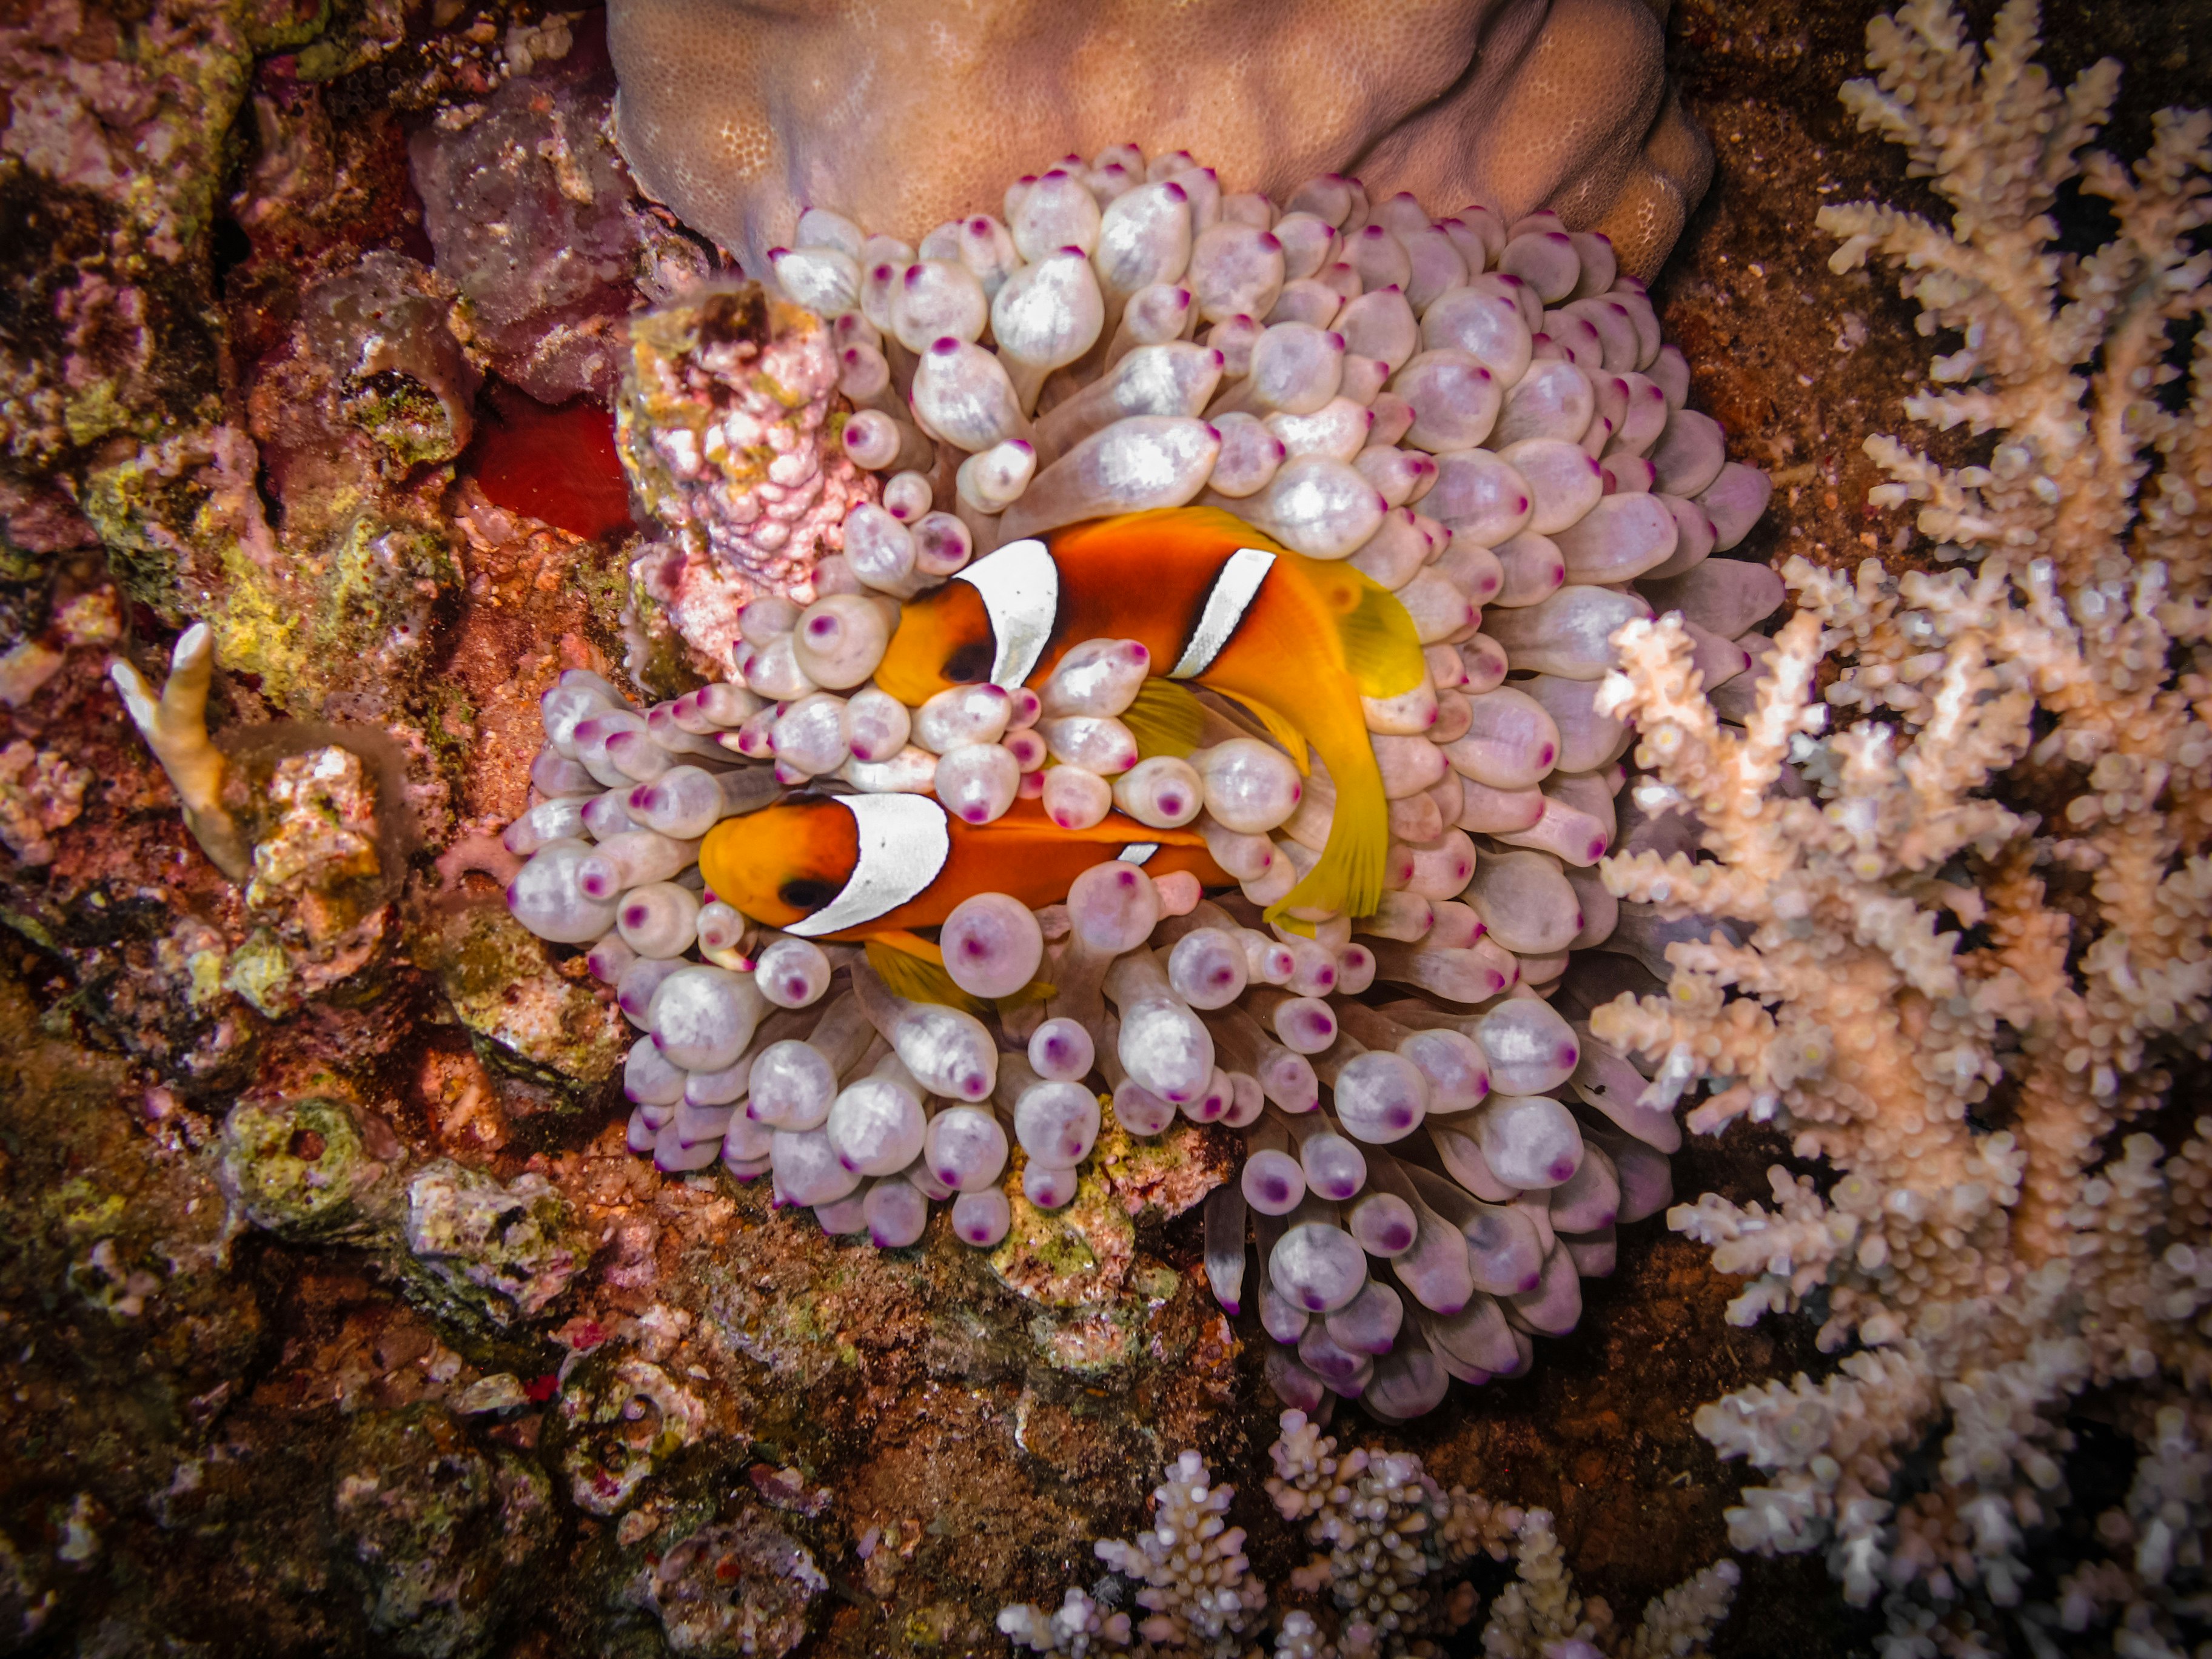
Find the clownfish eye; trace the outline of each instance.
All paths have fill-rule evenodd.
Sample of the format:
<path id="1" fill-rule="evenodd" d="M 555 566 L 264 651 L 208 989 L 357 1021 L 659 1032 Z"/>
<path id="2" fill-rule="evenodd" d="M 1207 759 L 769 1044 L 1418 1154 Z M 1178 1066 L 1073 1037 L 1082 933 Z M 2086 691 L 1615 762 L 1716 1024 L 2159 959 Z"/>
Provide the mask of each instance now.
<path id="1" fill-rule="evenodd" d="M 785 903 L 795 908 L 810 914 L 823 908 L 836 896 L 838 889 L 835 884 L 817 878 L 793 878 L 784 882 L 778 890 L 778 896 Z"/>
<path id="2" fill-rule="evenodd" d="M 992 665 L 994 649 L 990 642 L 979 641 L 963 644 L 952 652 L 944 663 L 943 674 L 947 680 L 955 684 L 979 684 L 986 679 Z"/>

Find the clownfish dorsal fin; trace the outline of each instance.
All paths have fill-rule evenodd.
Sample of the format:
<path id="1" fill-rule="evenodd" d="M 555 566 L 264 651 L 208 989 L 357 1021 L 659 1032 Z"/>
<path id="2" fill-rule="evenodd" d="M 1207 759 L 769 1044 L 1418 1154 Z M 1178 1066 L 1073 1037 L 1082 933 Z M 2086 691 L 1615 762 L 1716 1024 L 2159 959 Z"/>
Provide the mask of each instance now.
<path id="1" fill-rule="evenodd" d="M 1141 759 L 1163 755 L 1187 758 L 1198 746 L 1204 727 L 1205 710 L 1193 692 L 1175 681 L 1152 676 L 1142 683 L 1133 701 L 1120 717 L 1135 738 Z"/>
<path id="2" fill-rule="evenodd" d="M 895 929 L 867 939 L 864 951 L 869 965 L 893 994 L 908 1001 L 939 1004 L 981 1016 L 988 1012 L 988 1005 L 959 988 L 943 967 L 941 951 L 933 944 L 909 932 Z"/>
<path id="3" fill-rule="evenodd" d="M 1241 691 L 1232 695 L 1217 693 L 1249 713 L 1273 740 L 1284 749 L 1302 775 L 1310 775 L 1307 740 L 1298 728 L 1285 716 L 1266 703 Z"/>
<path id="4" fill-rule="evenodd" d="M 1419 685 L 1425 669 L 1421 647 L 1409 613 L 1392 592 L 1358 572 L 1346 568 L 1341 574 L 1357 580 L 1356 600 L 1336 616 L 1337 630 L 1346 665 L 1363 696 L 1380 699 L 1399 696 Z"/>

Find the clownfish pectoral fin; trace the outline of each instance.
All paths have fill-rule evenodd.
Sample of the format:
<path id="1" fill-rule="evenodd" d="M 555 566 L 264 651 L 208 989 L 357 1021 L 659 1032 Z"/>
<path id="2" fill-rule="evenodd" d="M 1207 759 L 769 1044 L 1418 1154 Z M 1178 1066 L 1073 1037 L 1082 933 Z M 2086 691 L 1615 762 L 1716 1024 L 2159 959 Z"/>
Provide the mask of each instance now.
<path id="1" fill-rule="evenodd" d="M 960 988 L 943 967 L 941 953 L 935 945 L 911 933 L 896 930 L 868 939 L 864 950 L 868 964 L 894 994 L 909 1001 L 946 1005 L 981 1017 L 989 1012 L 988 1006 Z"/>
<path id="2" fill-rule="evenodd" d="M 1284 921 L 1292 909 L 1338 911 L 1357 919 L 1372 915 L 1380 902 L 1389 839 L 1388 805 L 1379 787 L 1340 792 L 1328 840 L 1319 860 L 1297 885 L 1264 913 L 1268 922 Z"/>
<path id="3" fill-rule="evenodd" d="M 943 959 L 940 946 L 908 930 L 892 929 L 874 934 L 871 942 L 879 942 L 908 957 L 925 963 L 941 966 Z"/>
<path id="4" fill-rule="evenodd" d="M 1135 738 L 1142 759 L 1164 755 L 1185 759 L 1197 748 L 1204 729 L 1205 710 L 1193 692 L 1176 681 L 1154 677 L 1143 681 L 1132 703 L 1120 717 Z"/>
<path id="5" fill-rule="evenodd" d="M 1371 580 L 1361 580 L 1356 603 L 1336 617 L 1337 627 L 1346 663 L 1364 696 L 1380 699 L 1399 696 L 1419 685 L 1425 669 L 1420 644 L 1409 613 L 1394 594 Z"/>
<path id="6" fill-rule="evenodd" d="M 1224 694 L 1252 715 L 1274 741 L 1283 747 L 1303 776 L 1310 775 L 1307 739 L 1293 722 L 1267 704 L 1241 692 Z"/>
<path id="7" fill-rule="evenodd" d="M 1011 1015 L 1023 1009 L 1049 1000 L 1056 993 L 1056 986 L 1038 977 L 1008 996 L 994 999 L 996 1006 L 1002 1016 Z"/>

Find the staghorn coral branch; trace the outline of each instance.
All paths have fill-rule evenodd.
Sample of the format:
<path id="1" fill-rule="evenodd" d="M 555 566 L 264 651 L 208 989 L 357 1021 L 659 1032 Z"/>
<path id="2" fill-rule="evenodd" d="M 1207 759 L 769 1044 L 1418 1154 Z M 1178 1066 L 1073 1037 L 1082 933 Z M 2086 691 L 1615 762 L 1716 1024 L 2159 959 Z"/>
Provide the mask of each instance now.
<path id="1" fill-rule="evenodd" d="M 1946 226 L 1866 204 L 1824 212 L 1843 270 L 1877 254 L 1900 262 L 1925 332 L 1958 331 L 1909 415 L 1995 435 L 1985 465 L 1947 468 L 1899 438 L 1870 440 L 1881 507 L 1913 505 L 1932 553 L 1975 568 L 1891 576 L 1871 559 L 1847 574 L 1793 559 L 1783 573 L 1801 604 L 1746 738 L 1712 720 L 1666 621 L 1626 631 L 1606 702 L 1637 721 L 1645 804 L 1679 801 L 1700 817 L 1705 858 L 1608 860 L 1607 885 L 1674 921 L 1703 912 L 1742 921 L 1745 939 L 1670 945 L 1668 994 L 1594 1009 L 1592 1032 L 1710 1086 L 1688 1122 L 1709 1133 L 1742 1115 L 1776 1121 L 1820 1171 L 1772 1170 L 1771 1205 L 1705 1196 L 1669 1218 L 1747 1283 L 1730 1318 L 1819 1305 L 1823 1349 L 1857 1346 L 1831 1379 L 1743 1390 L 1700 1413 L 1699 1431 L 1765 1474 L 1729 1517 L 1740 1547 L 1825 1551 L 1850 1600 L 1885 1601 L 1893 1652 L 2048 1650 L 2061 1629 L 2085 1652 L 2115 1620 L 2113 1653 L 2180 1652 L 2201 1628 L 2208 1530 L 2205 1388 L 2212 1379 L 2212 1121 L 2180 1146 L 2118 1128 L 2167 1103 L 2177 1063 L 2212 1054 L 2212 683 L 2202 655 L 2212 593 L 2212 347 L 2200 326 L 2179 399 L 2177 346 L 2212 310 L 2212 259 L 2195 241 L 2211 218 L 2212 118 L 2169 111 L 2133 168 L 2090 151 L 2117 83 L 2108 64 L 2056 90 L 2038 66 L 2034 7 L 2012 0 L 1979 50 L 1944 0 L 1916 0 L 1869 28 L 1873 81 L 1846 89 L 1846 106 L 1906 148 L 1954 212 Z M 2088 1552 L 2051 1529 L 2065 1504 L 2070 1402 L 2103 1387 L 2150 1459 L 2172 1458 L 2182 1485 L 2159 1477 L 2099 1521 Z M 2048 209 L 2074 180 L 2113 204 L 2117 233 L 2104 249 L 2060 258 Z M 1781 738 L 1818 800 L 1765 800 L 1750 746 Z M 1825 739 L 1805 690 L 1820 653 L 1838 659 L 1824 701 L 1851 724 Z M 2038 1608 L 2031 1562 L 2053 1564 L 2061 1600 Z"/>

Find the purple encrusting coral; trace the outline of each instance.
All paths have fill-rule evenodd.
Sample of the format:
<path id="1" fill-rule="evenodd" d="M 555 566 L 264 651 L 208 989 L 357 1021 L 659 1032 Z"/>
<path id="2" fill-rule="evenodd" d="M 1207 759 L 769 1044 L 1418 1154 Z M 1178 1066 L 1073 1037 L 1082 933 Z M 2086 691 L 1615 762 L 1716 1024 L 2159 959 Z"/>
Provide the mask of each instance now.
<path id="1" fill-rule="evenodd" d="M 739 635 L 739 614 L 750 601 L 770 595 L 805 601 L 816 596 L 815 566 L 843 545 L 843 526 L 854 507 L 874 499 L 875 484 L 831 441 L 838 368 L 828 328 L 818 319 L 753 293 L 714 289 L 631 321 L 626 374 L 617 409 L 617 435 L 638 498 L 669 534 L 639 554 L 633 566 L 646 638 L 657 641 L 672 629 L 675 647 L 702 672 L 725 673 Z"/>
<path id="2" fill-rule="evenodd" d="M 590 37 L 539 73 L 507 81 L 461 122 L 434 122 L 415 133 L 410 146 L 411 173 L 440 273 L 454 284 L 466 305 L 471 340 L 501 378 L 550 405 L 584 394 L 610 403 L 619 387 L 626 355 L 627 317 L 639 296 L 665 302 L 706 279 L 713 270 L 708 256 L 662 216 L 637 204 L 627 171 L 603 134 L 611 118 L 611 87 L 602 44 Z"/>

